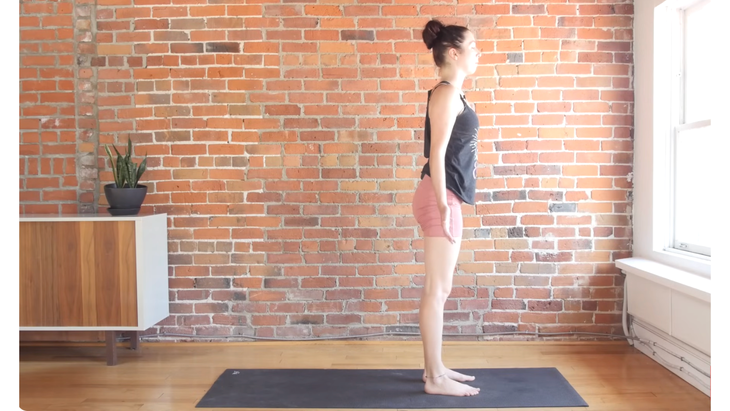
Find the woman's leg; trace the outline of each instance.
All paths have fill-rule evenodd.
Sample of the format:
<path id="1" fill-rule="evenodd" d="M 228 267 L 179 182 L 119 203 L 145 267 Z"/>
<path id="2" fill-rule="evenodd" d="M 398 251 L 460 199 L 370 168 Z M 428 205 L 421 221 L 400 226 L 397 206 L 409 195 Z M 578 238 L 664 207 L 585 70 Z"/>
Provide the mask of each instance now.
<path id="1" fill-rule="evenodd" d="M 465 396 L 478 394 L 479 389 L 460 383 L 454 379 L 469 380 L 473 378 L 448 370 L 442 362 L 442 342 L 444 305 L 452 287 L 453 274 L 458 257 L 462 236 L 458 236 L 454 245 L 446 237 L 425 237 L 424 251 L 426 272 L 425 283 L 420 303 L 419 320 L 424 351 L 425 371 L 425 391 L 430 394 Z"/>

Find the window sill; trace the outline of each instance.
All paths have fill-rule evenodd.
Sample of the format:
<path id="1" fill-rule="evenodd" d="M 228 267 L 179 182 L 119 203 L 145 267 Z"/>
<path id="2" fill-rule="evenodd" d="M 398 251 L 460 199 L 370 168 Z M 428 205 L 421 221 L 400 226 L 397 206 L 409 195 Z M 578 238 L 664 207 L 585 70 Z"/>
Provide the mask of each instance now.
<path id="1" fill-rule="evenodd" d="M 707 302 L 711 302 L 711 280 L 695 274 L 646 259 L 633 257 L 631 258 L 620 259 L 616 261 L 616 266 L 629 275 L 635 275 Z"/>
<path id="2" fill-rule="evenodd" d="M 670 248 L 665 248 L 658 252 L 668 255 L 674 256 L 678 258 L 682 258 L 695 264 L 702 265 L 711 265 L 711 258 L 712 257 L 696 253 Z"/>

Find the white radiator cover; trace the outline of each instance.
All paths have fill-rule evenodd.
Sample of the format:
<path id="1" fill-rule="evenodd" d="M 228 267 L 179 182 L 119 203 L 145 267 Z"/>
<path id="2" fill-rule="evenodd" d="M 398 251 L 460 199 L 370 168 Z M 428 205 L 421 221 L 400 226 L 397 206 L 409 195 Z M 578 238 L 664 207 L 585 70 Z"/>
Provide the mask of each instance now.
<path id="1" fill-rule="evenodd" d="M 682 274 L 678 270 L 639 258 L 630 258 L 617 261 L 617 265 L 626 275 L 624 312 L 626 333 L 641 340 L 631 342 L 636 348 L 710 397 L 711 370 L 710 366 L 711 352 L 711 305 L 709 280 L 686 273 Z"/>
<path id="2" fill-rule="evenodd" d="M 707 302 L 635 275 L 627 274 L 628 314 L 658 329 L 707 355 L 710 355 L 710 332 L 711 304 Z"/>

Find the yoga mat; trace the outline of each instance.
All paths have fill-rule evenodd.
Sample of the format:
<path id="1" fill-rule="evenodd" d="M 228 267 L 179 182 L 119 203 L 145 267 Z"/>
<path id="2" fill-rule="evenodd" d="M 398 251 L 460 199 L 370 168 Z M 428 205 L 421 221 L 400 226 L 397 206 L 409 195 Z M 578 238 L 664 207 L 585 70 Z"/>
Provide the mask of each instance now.
<path id="1" fill-rule="evenodd" d="M 455 371 L 475 376 L 476 380 L 466 384 L 482 389 L 478 395 L 470 397 L 456 397 L 426 394 L 423 390 L 422 370 L 407 369 L 228 369 L 222 373 L 198 404 L 196 408 L 370 408 L 393 409 L 436 408 L 506 408 L 549 407 L 587 407 L 588 405 L 556 368 L 491 368 L 487 369 L 459 369 Z"/>

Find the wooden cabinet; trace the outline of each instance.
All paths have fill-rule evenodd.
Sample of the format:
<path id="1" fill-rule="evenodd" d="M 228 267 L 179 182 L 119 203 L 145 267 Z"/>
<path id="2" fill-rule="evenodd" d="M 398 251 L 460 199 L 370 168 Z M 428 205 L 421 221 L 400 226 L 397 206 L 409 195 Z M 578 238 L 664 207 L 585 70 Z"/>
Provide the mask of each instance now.
<path id="1" fill-rule="evenodd" d="M 116 333 L 120 331 L 135 331 L 132 343 L 133 348 L 137 347 L 138 332 L 145 330 L 169 316 L 167 233 L 166 214 L 127 216 L 111 216 L 107 214 L 81 214 L 77 215 L 32 215 L 20 216 L 19 238 L 20 286 L 20 331 L 105 331 L 107 338 L 107 362 L 111 365 L 116 363 Z"/>

